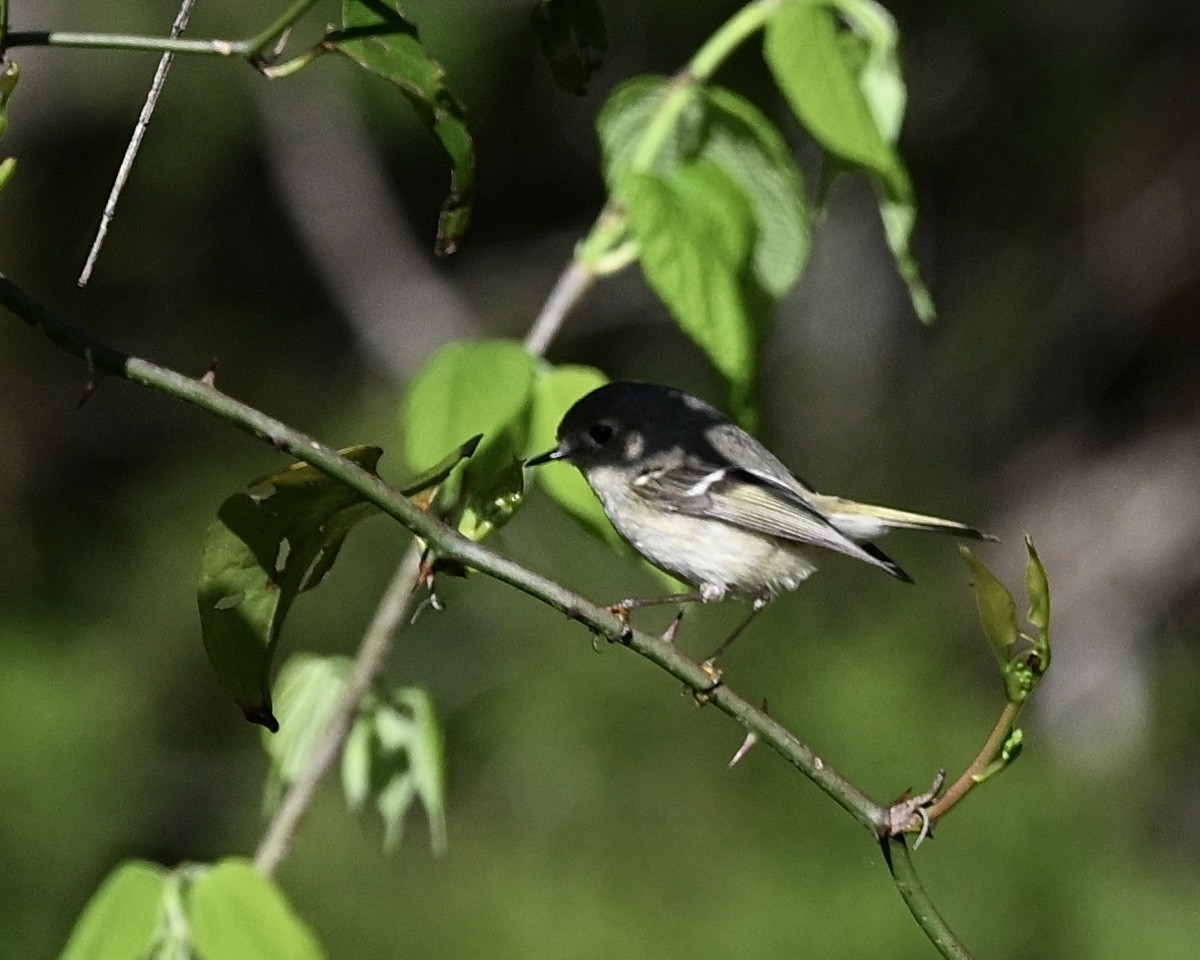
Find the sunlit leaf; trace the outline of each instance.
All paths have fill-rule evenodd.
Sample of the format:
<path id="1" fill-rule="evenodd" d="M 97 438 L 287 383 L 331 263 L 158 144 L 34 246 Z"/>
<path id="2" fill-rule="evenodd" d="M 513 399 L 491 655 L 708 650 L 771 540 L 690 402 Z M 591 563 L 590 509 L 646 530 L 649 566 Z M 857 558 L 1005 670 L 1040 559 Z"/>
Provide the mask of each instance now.
<path id="1" fill-rule="evenodd" d="M 848 62 L 858 79 L 859 86 L 877 127 L 885 141 L 893 146 L 898 140 L 904 117 L 907 93 L 901 72 L 898 52 L 899 36 L 895 21 L 889 12 L 873 0 L 837 0 L 837 5 L 855 28 L 838 34 L 848 57 Z"/>
<path id="2" fill-rule="evenodd" d="M 808 254 L 811 215 L 804 200 L 802 179 L 789 149 L 776 128 L 747 100 L 725 89 L 682 86 L 660 76 L 634 78 L 613 93 L 598 119 L 607 183 L 622 205 L 637 241 L 647 279 L 683 326 L 731 381 L 738 406 L 744 405 L 753 375 L 754 346 L 772 299 L 784 293 L 797 279 Z M 639 152 L 648 127 L 658 122 L 668 96 L 688 98 L 657 154 L 648 160 Z M 711 279 L 706 289 L 690 281 L 696 275 Z M 703 316 L 696 306 L 703 300 L 714 307 Z M 690 248 L 680 261 L 671 246 Z M 712 273 L 714 257 L 723 264 L 716 275 Z M 738 301 L 731 312 L 725 308 L 731 297 Z"/>
<path id="3" fill-rule="evenodd" d="M 400 688 L 385 694 L 376 692 L 362 706 L 355 722 L 343 761 L 343 784 L 348 804 L 355 809 L 372 800 L 384 823 L 384 849 L 394 850 L 402 838 L 405 819 L 412 806 L 419 802 L 429 822 L 431 845 L 435 853 L 443 853 L 446 847 L 444 747 L 440 725 L 431 699 L 425 691 L 414 688 Z"/>
<path id="4" fill-rule="evenodd" d="M 707 109 L 698 155 L 715 163 L 730 176 L 747 198 L 753 211 L 756 225 L 753 259 L 755 274 L 762 287 L 776 298 L 787 291 L 799 277 L 809 251 L 811 214 L 805 202 L 802 178 L 790 150 L 775 126 L 751 103 L 738 95 L 718 87 L 711 87 L 705 93 Z"/>
<path id="5" fill-rule="evenodd" d="M 442 458 L 448 448 L 476 434 L 484 434 L 476 459 L 497 444 L 497 439 L 507 431 L 518 431 L 523 441 L 534 379 L 534 360 L 519 342 L 506 340 L 454 341 L 435 353 L 410 384 L 402 408 L 406 459 L 412 466 L 419 468 Z"/>
<path id="6" fill-rule="evenodd" d="M 8 127 L 8 101 L 17 84 L 20 75 L 18 63 L 9 61 L 0 74 L 0 139 L 4 136 Z M 0 160 L 0 191 L 6 186 L 16 169 L 17 161 L 13 156 Z"/>
<path id="7" fill-rule="evenodd" d="M 860 87 L 854 69 L 838 39 L 839 29 L 834 11 L 829 6 L 815 3 L 788 3 L 780 5 L 767 25 L 764 50 L 765 57 L 775 79 L 799 120 L 824 148 L 853 164 L 871 169 L 886 177 L 893 174 L 898 161 L 876 122 Z"/>
<path id="8" fill-rule="evenodd" d="M 751 262 L 755 236 L 754 218 L 746 197 L 722 168 L 704 159 L 663 174 L 627 172 L 621 183 L 620 198 L 640 247 L 641 264 L 648 283 L 669 308 L 684 331 L 702 348 L 714 365 L 730 382 L 736 407 L 747 404 L 754 377 L 759 329 L 770 302 L 754 277 Z"/>
<path id="9" fill-rule="evenodd" d="M 448 445 L 472 434 L 484 434 L 477 451 L 464 469 L 450 478 L 447 496 L 439 497 L 437 511 L 460 525 L 465 533 L 480 539 L 508 520 L 520 504 L 523 480 L 513 463 L 524 453 L 534 378 L 535 359 L 515 340 L 456 341 L 439 350 L 416 376 L 404 400 L 402 415 L 408 459 L 413 464 L 428 462 L 443 452 Z"/>
<path id="10" fill-rule="evenodd" d="M 144 861 L 126 861 L 116 868 L 104 881 L 85 907 L 74 927 L 68 942 L 60 956 L 60 960 L 140 960 L 150 952 L 157 938 L 156 934 L 162 919 L 165 872 L 161 867 Z"/>
<path id="11" fill-rule="evenodd" d="M 915 200 L 910 178 L 893 145 L 902 117 L 904 94 L 895 51 L 895 32 L 888 15 L 870 0 L 841 0 L 835 3 L 783 3 L 768 22 L 764 51 L 769 67 L 798 119 L 824 149 L 846 163 L 869 172 L 878 189 L 885 235 L 918 317 L 927 322 L 934 318 L 933 303 L 909 248 L 915 217 Z M 857 55 L 855 48 L 843 42 L 835 7 L 869 46 L 865 57 Z"/>
<path id="12" fill-rule="evenodd" d="M 249 861 L 231 858 L 221 861 L 209 869 L 198 872 L 185 897 L 188 923 L 195 952 L 201 960 L 320 960 L 325 955 L 310 930 L 292 910 L 280 890 Z"/>
<path id="13" fill-rule="evenodd" d="M 597 118 L 597 129 L 601 145 L 603 171 L 610 192 L 616 192 L 624 174 L 633 168 L 633 162 L 648 127 L 662 108 L 664 100 L 668 94 L 686 97 L 687 102 L 648 169 L 657 170 L 672 169 L 685 160 L 695 156 L 703 118 L 703 106 L 699 89 L 695 87 L 681 87 L 671 83 L 670 78 L 658 75 L 643 75 L 626 81 L 616 88 L 605 103 Z"/>
<path id="14" fill-rule="evenodd" d="M 549 65 L 556 84 L 567 91 L 581 95 L 585 93 L 588 80 L 600 67 L 603 53 L 607 50 L 607 32 L 601 10 L 596 0 L 539 0 L 531 14 L 531 19 L 538 37 L 541 51 Z"/>
<path id="15" fill-rule="evenodd" d="M 269 675 L 281 628 L 292 602 L 301 591 L 315 587 L 329 569 L 351 527 L 378 509 L 362 500 L 358 492 L 306 465 L 298 464 L 259 481 L 255 486 L 273 486 L 272 493 L 238 493 L 226 499 L 206 533 L 198 589 L 198 603 L 205 650 L 221 684 L 231 693 L 248 720 L 276 731 L 278 724 L 272 710 Z M 374 447 L 356 447 L 341 453 L 374 474 L 381 451 Z"/>
<path id="16" fill-rule="evenodd" d="M 441 254 L 453 253 L 469 222 L 475 175 L 474 145 L 466 124 L 464 109 L 445 84 L 445 72 L 441 64 L 430 56 L 418 36 L 417 28 L 392 0 L 343 0 L 343 27 L 326 36 L 326 45 L 344 54 L 366 69 L 384 78 L 398 87 L 413 105 L 424 122 L 441 142 L 452 163 L 451 185 L 440 216 L 436 251 Z"/>
<path id="17" fill-rule="evenodd" d="M 289 658 L 279 673 L 274 689 L 275 709 L 279 722 L 279 733 L 263 737 L 264 747 L 272 761 L 268 789 L 268 808 L 273 807 L 284 789 L 296 780 L 308 760 L 315 745 L 328 727 L 352 668 L 352 661 L 345 657 L 325 657 L 302 653 Z"/>

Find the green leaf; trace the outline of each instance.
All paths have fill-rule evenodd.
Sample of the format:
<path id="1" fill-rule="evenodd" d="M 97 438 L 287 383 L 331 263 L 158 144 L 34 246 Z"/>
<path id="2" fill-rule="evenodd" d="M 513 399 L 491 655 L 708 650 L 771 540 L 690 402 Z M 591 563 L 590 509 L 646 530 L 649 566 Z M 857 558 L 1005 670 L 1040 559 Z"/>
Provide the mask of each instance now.
<path id="1" fill-rule="evenodd" d="M 836 4 L 855 29 L 841 32 L 840 38 L 847 47 L 846 57 L 858 79 L 858 83 L 874 121 L 884 140 L 892 146 L 897 142 L 903 122 L 907 94 L 900 67 L 898 52 L 899 36 L 895 21 L 889 12 L 873 0 L 836 0 Z"/>
<path id="2" fill-rule="evenodd" d="M 683 87 L 662 77 L 646 76 L 625 83 L 609 98 L 598 121 L 607 181 L 614 196 L 621 201 L 639 249 L 647 279 L 685 329 L 698 342 L 734 387 L 735 405 L 746 407 L 759 327 L 772 301 L 795 283 L 809 252 L 811 215 L 804 200 L 802 177 L 780 133 L 749 101 L 722 88 Z M 662 147 L 648 165 L 640 152 L 647 129 L 658 122 L 668 96 L 688 97 Z M 692 277 L 713 277 L 707 288 L 695 286 Z M 722 262 L 715 276 L 711 271 L 714 257 Z M 646 186 L 647 175 L 661 177 Z"/>
<path id="3" fill-rule="evenodd" d="M 602 55 L 607 49 L 608 37 L 602 13 L 596 0 L 540 0 L 531 13 L 531 20 L 538 36 L 540 49 L 550 68 L 556 84 L 563 89 L 582 96 L 585 92 L 587 82 L 602 64 Z"/>
<path id="4" fill-rule="evenodd" d="M 796 282 L 807 258 L 810 245 L 811 215 L 804 198 L 802 177 L 789 149 L 775 126 L 749 101 L 725 89 L 714 87 L 706 89 L 707 110 L 698 155 L 715 163 L 729 175 L 750 202 L 756 225 L 753 260 L 755 274 L 762 288 L 775 297 L 781 296 Z"/>
<path id="5" fill-rule="evenodd" d="M 431 699 L 425 691 L 414 688 L 404 688 L 373 697 L 360 713 L 352 733 L 352 743 L 347 743 L 347 754 L 353 759 L 343 761 L 343 782 L 349 806 L 357 809 L 368 797 L 372 798 L 385 826 L 384 849 L 389 852 L 395 849 L 402 837 L 405 816 L 415 802 L 422 804 L 429 822 L 432 848 L 440 855 L 446 847 L 444 747 L 441 731 Z"/>
<path id="6" fill-rule="evenodd" d="M 452 164 L 451 185 L 440 215 L 436 253 L 453 254 L 469 222 L 475 175 L 474 145 L 466 124 L 464 109 L 445 84 L 445 72 L 441 64 L 430 56 L 419 39 L 416 25 L 405 17 L 397 4 L 388 0 L 343 0 L 343 28 L 327 35 L 326 44 L 399 88 L 446 150 Z"/>
<path id="7" fill-rule="evenodd" d="M 524 475 L 522 460 L 513 456 L 506 466 L 476 486 L 471 492 L 467 508 L 459 527 L 465 535 L 474 540 L 481 541 L 506 524 L 516 513 L 524 499 Z"/>
<path id="8" fill-rule="evenodd" d="M 378 510 L 345 485 L 302 463 L 252 484 L 272 486 L 275 490 L 268 495 L 239 493 L 227 498 L 206 533 L 198 589 L 198 602 L 204 646 L 220 683 L 231 693 L 248 720 L 276 731 L 278 723 L 272 712 L 269 675 L 282 624 L 297 594 L 317 585 L 330 568 L 352 526 Z M 381 451 L 375 447 L 355 447 L 340 453 L 374 474 Z"/>
<path id="9" fill-rule="evenodd" d="M 232 858 L 221 861 L 211 868 L 200 873 L 188 889 L 185 900 L 192 942 L 200 960 L 320 960 L 325 954 L 307 926 L 294 913 L 279 889 L 248 861 Z"/>
<path id="10" fill-rule="evenodd" d="M 437 488 L 447 479 L 455 467 L 464 460 L 473 456 L 479 444 L 483 438 L 483 434 L 477 434 L 461 444 L 433 466 L 406 481 L 399 491 L 404 496 L 412 498 Z"/>
<path id="11" fill-rule="evenodd" d="M 444 853 L 447 846 L 445 807 L 444 741 L 432 701 L 426 691 L 416 688 L 407 688 L 394 691 L 389 704 L 382 705 L 376 723 L 386 762 L 391 759 L 390 776 L 380 792 L 377 803 L 385 824 L 384 850 L 394 850 L 401 839 L 404 816 L 412 800 L 404 800 L 410 794 L 420 801 L 429 822 L 431 845 L 436 854 Z M 406 760 L 406 769 L 402 770 L 399 761 Z"/>
<path id="12" fill-rule="evenodd" d="M 984 631 L 1000 663 L 1008 702 L 1022 705 L 1038 684 L 1051 663 L 1048 639 L 1049 595 L 1046 576 L 1031 542 L 1027 537 L 1029 556 L 1026 575 L 1030 598 L 1029 619 L 1038 629 L 1038 637 L 1032 637 L 1020 632 L 1017 625 L 1015 603 L 1011 595 L 994 576 L 966 547 L 960 546 L 960 552 L 971 571 L 976 598 Z"/>
<path id="13" fill-rule="evenodd" d="M 441 458 L 448 447 L 478 433 L 485 435 L 475 459 L 482 457 L 507 432 L 519 433 L 523 445 L 534 377 L 534 360 L 520 343 L 508 340 L 452 342 L 434 354 L 410 384 L 402 409 L 406 458 L 411 465 L 418 468 Z"/>
<path id="14" fill-rule="evenodd" d="M 1028 622 L 1038 629 L 1040 636 L 1033 641 L 1049 660 L 1049 635 L 1050 601 L 1047 575 L 1031 539 L 1027 536 L 1025 540 L 1028 554 L 1026 573 L 1026 581 L 1029 597 Z"/>
<path id="15" fill-rule="evenodd" d="M 800 121 L 825 149 L 854 165 L 872 170 L 886 178 L 894 175 L 899 160 L 884 137 L 860 88 L 856 74 L 838 38 L 839 30 L 834 12 L 828 5 L 815 3 L 784 3 L 767 24 L 764 51 L 767 62 L 777 83 Z"/>
<path id="16" fill-rule="evenodd" d="M 17 161 L 15 157 L 9 157 L 0 162 L 0 190 L 3 190 L 15 172 Z"/>
<path id="17" fill-rule="evenodd" d="M 968 547 L 959 544 L 960 554 L 970 570 L 978 610 L 982 627 L 992 649 L 1002 668 L 1006 668 L 1009 664 L 1012 651 L 1020 636 L 1016 615 L 1015 603 L 1010 593 Z"/>
<path id="18" fill-rule="evenodd" d="M 353 811 L 359 811 L 370 794 L 373 750 L 373 724 L 369 715 L 361 712 L 353 722 L 342 751 L 341 774 L 343 789 L 347 805 Z"/>
<path id="19" fill-rule="evenodd" d="M 272 761 L 268 787 L 268 808 L 274 807 L 283 790 L 299 776 L 315 745 L 328 726 L 352 669 L 352 661 L 345 657 L 325 657 L 302 653 L 291 657 L 280 671 L 275 686 L 276 713 L 279 720 L 279 732 L 274 735 L 263 734 L 264 748 Z"/>
<path id="20" fill-rule="evenodd" d="M 617 193 L 622 177 L 631 169 L 647 129 L 662 108 L 668 94 L 686 96 L 688 100 L 649 168 L 653 170 L 670 170 L 696 155 L 703 116 L 703 105 L 698 87 L 681 89 L 667 77 L 659 75 L 645 75 L 630 79 L 616 88 L 603 106 L 597 119 L 597 130 L 601 145 L 604 176 L 610 192 Z"/>
<path id="21" fill-rule="evenodd" d="M 529 454 L 536 455 L 555 447 L 557 426 L 569 408 L 580 398 L 609 381 L 601 371 L 591 367 L 574 365 L 551 366 L 543 365 L 539 370 L 535 386 L 530 429 Z M 578 469 L 565 462 L 552 462 L 533 468 L 529 473 L 564 510 L 590 533 L 611 544 L 624 546 L 624 541 L 612 526 L 599 502 Z"/>
<path id="22" fill-rule="evenodd" d="M 134 860 L 122 863 L 104 881 L 85 907 L 74 927 L 59 960 L 141 960 L 154 948 L 162 919 L 165 872 L 161 867 L 147 862 Z"/>
<path id="23" fill-rule="evenodd" d="M 640 248 L 642 268 L 648 282 L 671 311 L 683 330 L 696 342 L 730 383 L 735 406 L 744 408 L 748 405 L 755 373 L 758 332 L 770 302 L 756 282 L 750 262 L 755 240 L 754 218 L 747 199 L 725 171 L 710 161 L 702 160 L 663 174 L 629 172 L 621 179 L 620 199 Z"/>
<path id="24" fill-rule="evenodd" d="M 771 72 L 799 120 L 823 148 L 846 163 L 869 172 L 881 196 L 880 207 L 886 238 L 917 314 L 925 323 L 934 319 L 934 307 L 909 246 L 915 218 L 915 200 L 909 176 L 893 146 L 900 125 L 904 102 L 903 83 L 899 73 L 894 26 L 885 12 L 870 0 L 839 0 L 835 3 L 783 3 L 767 24 L 764 52 Z M 834 8 L 841 12 L 869 47 L 866 57 L 843 41 Z"/>
<path id="25" fill-rule="evenodd" d="M 524 451 L 535 370 L 535 359 L 515 340 L 489 340 L 450 343 L 437 352 L 413 380 L 404 401 L 402 412 L 408 461 L 418 465 L 437 457 L 447 446 L 470 434 L 484 434 L 478 450 L 463 471 L 446 484 L 447 494 L 439 498 L 438 513 L 455 520 L 466 510 L 459 525 L 467 535 L 482 538 L 509 520 L 521 502 L 523 479 L 514 462 Z"/>

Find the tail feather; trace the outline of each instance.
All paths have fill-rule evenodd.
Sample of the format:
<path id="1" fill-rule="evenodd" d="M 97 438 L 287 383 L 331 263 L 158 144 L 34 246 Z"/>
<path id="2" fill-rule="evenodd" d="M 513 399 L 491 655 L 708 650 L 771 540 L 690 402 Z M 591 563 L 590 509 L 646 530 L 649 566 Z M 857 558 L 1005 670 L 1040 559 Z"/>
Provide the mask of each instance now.
<path id="1" fill-rule="evenodd" d="M 831 496 L 815 495 L 811 498 L 814 507 L 822 513 L 837 528 L 852 538 L 868 540 L 881 536 L 889 530 L 897 528 L 930 531 L 971 539 L 994 541 L 999 539 L 971 526 L 959 522 L 882 506 L 861 503 Z"/>

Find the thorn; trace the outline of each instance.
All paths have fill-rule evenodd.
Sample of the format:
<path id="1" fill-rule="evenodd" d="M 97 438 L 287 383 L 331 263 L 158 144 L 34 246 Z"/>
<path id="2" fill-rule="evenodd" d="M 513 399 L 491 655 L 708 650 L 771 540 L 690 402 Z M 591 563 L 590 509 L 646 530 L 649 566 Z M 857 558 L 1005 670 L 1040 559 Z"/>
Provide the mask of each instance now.
<path id="1" fill-rule="evenodd" d="M 664 631 L 660 638 L 664 642 L 668 644 L 673 644 L 679 631 L 684 614 L 684 610 L 680 609 L 672 621 Z"/>
<path id="2" fill-rule="evenodd" d="M 214 357 L 205 372 L 200 378 L 200 382 L 207 386 L 215 388 L 218 360 Z"/>
<path id="3" fill-rule="evenodd" d="M 731 768 L 737 764 L 749 751 L 758 741 L 757 735 L 753 731 L 748 731 L 742 743 L 728 763 L 726 768 Z"/>

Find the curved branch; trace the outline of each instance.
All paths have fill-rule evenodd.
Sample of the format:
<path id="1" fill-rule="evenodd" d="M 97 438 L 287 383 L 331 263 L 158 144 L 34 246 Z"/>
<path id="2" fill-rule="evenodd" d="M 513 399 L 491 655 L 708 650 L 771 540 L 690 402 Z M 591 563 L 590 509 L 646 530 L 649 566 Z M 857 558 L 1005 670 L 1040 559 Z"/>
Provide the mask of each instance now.
<path id="1" fill-rule="evenodd" d="M 683 656 L 666 640 L 635 630 L 630 632 L 610 611 L 478 543 L 468 539 L 417 507 L 379 478 L 339 455 L 334 449 L 217 390 L 211 383 L 184 375 L 144 359 L 129 356 L 74 329 L 0 273 L 0 303 L 66 351 L 85 360 L 95 373 L 115 375 L 189 403 L 260 439 L 346 484 L 447 557 L 518 589 L 587 626 L 594 634 L 625 644 L 706 698 L 786 759 L 853 816 L 856 821 L 876 834 L 885 828 L 887 813 L 771 717 L 723 685 L 713 690 L 711 677 L 695 662 Z"/>

